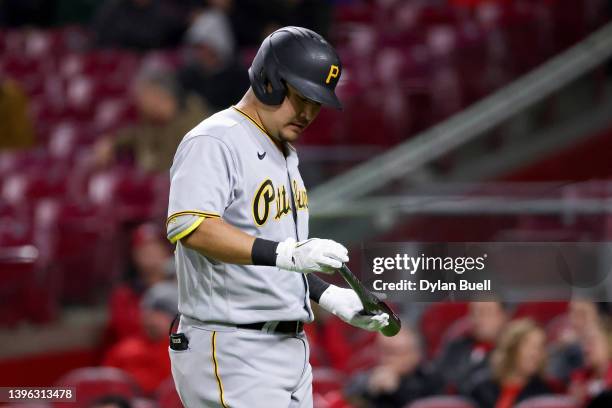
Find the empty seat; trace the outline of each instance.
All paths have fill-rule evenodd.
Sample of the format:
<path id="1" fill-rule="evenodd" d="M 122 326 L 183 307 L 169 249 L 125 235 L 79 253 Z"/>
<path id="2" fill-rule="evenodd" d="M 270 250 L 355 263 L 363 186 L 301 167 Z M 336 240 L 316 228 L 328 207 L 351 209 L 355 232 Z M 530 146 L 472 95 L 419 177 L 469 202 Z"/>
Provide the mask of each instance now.
<path id="1" fill-rule="evenodd" d="M 182 403 L 176 389 L 174 382 L 172 378 L 169 378 L 161 384 L 158 389 L 156 393 L 156 400 L 158 404 L 159 408 L 183 408 Z"/>
<path id="2" fill-rule="evenodd" d="M 79 203 L 67 202 L 61 201 L 46 201 L 39 204 L 36 212 L 37 226 L 40 230 L 38 234 L 43 242 L 48 240 L 50 260 L 62 280 L 62 301 L 70 303 L 89 303 L 96 302 L 101 295 L 100 290 L 107 286 L 116 278 L 117 268 L 115 231 L 115 224 L 107 217 L 101 208 L 85 202 Z"/>
<path id="3" fill-rule="evenodd" d="M 129 399 L 135 398 L 141 396 L 141 391 L 131 376 L 122 370 L 116 368 L 106 367 L 87 367 L 73 370 L 68 373 L 58 380 L 55 385 L 57 387 L 74 387 L 75 393 L 78 397 L 75 402 L 65 403 L 55 403 L 54 407 L 86 408 L 95 400 L 106 395 L 117 395 Z"/>
<path id="4" fill-rule="evenodd" d="M 15 247 L 6 247 L 2 246 L 0 250 L 0 325 L 13 325 L 28 318 L 28 302 L 30 298 L 31 289 L 35 284 L 39 272 L 38 257 L 38 251 L 36 247 L 29 245 Z"/>
<path id="5" fill-rule="evenodd" d="M 553 319 L 566 313 L 568 307 L 568 303 L 563 301 L 561 302 L 557 301 L 555 302 L 527 302 L 519 304 L 514 311 L 513 318 L 530 318 L 542 325 L 545 325 L 552 321 Z"/>
<path id="6" fill-rule="evenodd" d="M 113 204 L 114 214 L 119 221 L 135 222 L 141 220 L 147 220 L 164 214 L 167 203 L 167 194 L 169 187 L 169 181 L 167 175 L 154 175 L 146 174 L 136 170 L 117 168 L 107 172 L 102 172 L 92 176 L 88 189 L 88 193 L 92 202 L 101 205 Z"/>

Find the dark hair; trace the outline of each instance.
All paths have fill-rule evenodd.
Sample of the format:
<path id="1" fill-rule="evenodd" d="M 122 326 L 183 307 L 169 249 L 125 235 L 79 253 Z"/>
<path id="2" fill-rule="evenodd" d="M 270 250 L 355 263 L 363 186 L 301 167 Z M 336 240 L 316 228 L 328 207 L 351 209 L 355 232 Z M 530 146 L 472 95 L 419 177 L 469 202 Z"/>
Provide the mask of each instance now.
<path id="1" fill-rule="evenodd" d="M 102 397 L 95 400 L 90 406 L 90 408 L 94 408 L 100 406 L 109 405 L 113 405 L 119 408 L 133 408 L 129 400 L 122 396 L 116 395 L 107 395 Z"/>

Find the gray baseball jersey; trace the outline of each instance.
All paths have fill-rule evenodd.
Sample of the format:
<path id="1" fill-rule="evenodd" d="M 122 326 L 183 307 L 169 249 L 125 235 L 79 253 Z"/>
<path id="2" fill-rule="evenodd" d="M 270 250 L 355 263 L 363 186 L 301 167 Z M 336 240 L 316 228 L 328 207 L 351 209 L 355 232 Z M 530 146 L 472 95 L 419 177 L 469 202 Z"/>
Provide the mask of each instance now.
<path id="1" fill-rule="evenodd" d="M 298 169 L 298 158 L 294 148 L 286 143 L 282 152 L 261 127 L 244 113 L 233 107 L 217 113 L 200 123 L 185 136 L 178 148 L 170 171 L 171 181 L 167 226 L 168 239 L 177 244 L 175 253 L 179 290 L 179 310 L 181 314 L 205 322 L 240 324 L 268 321 L 289 320 L 311 321 L 313 316 L 310 305 L 307 281 L 303 274 L 266 266 L 226 264 L 209 258 L 183 245 L 180 240 L 195 229 L 208 217 L 220 217 L 226 222 L 253 236 L 278 241 L 293 237 L 299 241 L 308 238 L 308 205 L 307 194 Z"/>

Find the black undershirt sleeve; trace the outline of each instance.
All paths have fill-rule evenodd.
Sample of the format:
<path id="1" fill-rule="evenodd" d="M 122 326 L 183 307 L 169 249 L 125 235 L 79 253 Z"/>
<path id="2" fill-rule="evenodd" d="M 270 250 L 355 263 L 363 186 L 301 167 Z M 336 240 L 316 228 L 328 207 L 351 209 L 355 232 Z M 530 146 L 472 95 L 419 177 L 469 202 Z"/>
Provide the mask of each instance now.
<path id="1" fill-rule="evenodd" d="M 306 274 L 309 286 L 310 298 L 313 302 L 319 303 L 320 298 L 323 293 L 330 285 L 330 284 L 326 282 L 313 273 Z"/>

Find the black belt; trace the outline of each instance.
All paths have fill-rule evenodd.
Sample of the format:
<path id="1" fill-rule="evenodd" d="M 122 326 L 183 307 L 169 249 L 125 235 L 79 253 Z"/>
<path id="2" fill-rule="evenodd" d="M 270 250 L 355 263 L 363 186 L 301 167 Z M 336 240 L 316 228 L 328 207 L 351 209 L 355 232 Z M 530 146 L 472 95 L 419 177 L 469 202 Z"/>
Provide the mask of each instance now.
<path id="1" fill-rule="evenodd" d="M 236 327 L 245 329 L 249 329 L 262 331 L 270 333 L 293 334 L 298 334 L 303 331 L 304 323 L 301 321 L 280 321 L 278 322 L 262 322 L 247 324 L 242 324 L 236 325 Z"/>

